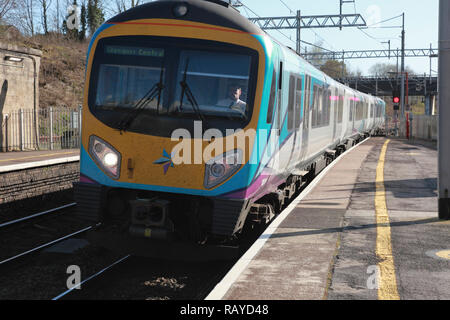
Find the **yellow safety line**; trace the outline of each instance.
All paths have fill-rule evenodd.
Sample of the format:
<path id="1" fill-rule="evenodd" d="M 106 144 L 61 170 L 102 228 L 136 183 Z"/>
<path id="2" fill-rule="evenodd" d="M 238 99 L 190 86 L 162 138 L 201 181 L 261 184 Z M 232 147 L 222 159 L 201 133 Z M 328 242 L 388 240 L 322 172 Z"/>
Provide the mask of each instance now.
<path id="1" fill-rule="evenodd" d="M 384 168 L 386 152 L 390 140 L 387 140 L 382 148 L 376 172 L 376 183 L 375 206 L 377 229 L 376 250 L 376 254 L 379 261 L 378 265 L 379 269 L 379 276 L 378 299 L 381 300 L 399 300 L 400 298 L 398 292 L 395 268 L 391 242 L 391 231 L 389 217 L 386 202 L 386 195 L 384 181 Z"/>
<path id="2" fill-rule="evenodd" d="M 8 159 L 0 160 L 0 162 L 15 161 L 21 160 L 24 159 L 30 159 L 42 157 L 45 157 L 57 155 L 76 154 L 76 152 L 66 152 L 64 153 L 57 153 L 49 154 L 39 155 L 27 157 L 18 158 L 12 159 Z"/>

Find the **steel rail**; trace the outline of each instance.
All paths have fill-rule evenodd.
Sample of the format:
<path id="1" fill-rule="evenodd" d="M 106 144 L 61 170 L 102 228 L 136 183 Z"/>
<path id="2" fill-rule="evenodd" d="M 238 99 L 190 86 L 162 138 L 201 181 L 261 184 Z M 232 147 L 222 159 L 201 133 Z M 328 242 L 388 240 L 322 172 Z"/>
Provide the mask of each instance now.
<path id="1" fill-rule="evenodd" d="M 47 243 L 21 253 L 12 257 L 6 259 L 0 262 L 0 266 L 9 262 L 17 259 L 26 255 L 30 254 L 34 252 L 50 246 L 59 242 L 63 241 L 76 235 L 78 235 L 92 229 L 93 227 L 91 226 L 78 231 Z"/>
<path id="2" fill-rule="evenodd" d="M 34 214 L 29 216 L 14 220 L 10 221 L 0 224 L 0 228 L 2 228 L 15 224 L 33 219 L 42 216 L 53 213 L 72 207 L 76 205 L 76 203 L 71 203 L 60 207 L 51 209 L 40 213 Z"/>
<path id="3" fill-rule="evenodd" d="M 51 299 L 55 301 L 65 296 L 72 291 L 78 288 L 81 289 L 81 285 L 97 277 L 106 271 L 110 269 L 116 265 L 128 259 L 131 255 L 127 255 L 116 261 L 107 267 L 94 274 L 82 281 L 74 287 L 70 288 L 64 292 L 53 298 Z"/>

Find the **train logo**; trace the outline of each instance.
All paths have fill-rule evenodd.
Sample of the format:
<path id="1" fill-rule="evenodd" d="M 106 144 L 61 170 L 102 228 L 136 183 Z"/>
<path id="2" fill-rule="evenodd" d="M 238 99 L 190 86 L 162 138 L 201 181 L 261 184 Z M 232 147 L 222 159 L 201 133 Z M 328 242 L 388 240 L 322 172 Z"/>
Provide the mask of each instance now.
<path id="1" fill-rule="evenodd" d="M 170 167 L 174 168 L 174 164 L 172 160 L 172 156 L 168 154 L 166 150 L 164 148 L 163 153 L 163 157 L 162 157 L 154 162 L 154 164 L 158 164 L 163 165 L 164 171 L 164 173 L 165 175 Z"/>

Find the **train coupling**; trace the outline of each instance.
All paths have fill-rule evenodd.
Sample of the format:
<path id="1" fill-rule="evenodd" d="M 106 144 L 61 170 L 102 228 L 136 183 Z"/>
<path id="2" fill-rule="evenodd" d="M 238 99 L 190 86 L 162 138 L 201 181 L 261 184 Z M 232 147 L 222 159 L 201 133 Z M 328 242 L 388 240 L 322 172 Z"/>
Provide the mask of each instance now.
<path id="1" fill-rule="evenodd" d="M 174 232 L 174 225 L 169 218 L 169 208 L 170 202 L 166 200 L 155 198 L 150 199 L 139 199 L 130 201 L 131 213 L 131 224 L 129 228 L 129 234 L 135 237 L 146 238 L 161 240 L 171 240 Z"/>

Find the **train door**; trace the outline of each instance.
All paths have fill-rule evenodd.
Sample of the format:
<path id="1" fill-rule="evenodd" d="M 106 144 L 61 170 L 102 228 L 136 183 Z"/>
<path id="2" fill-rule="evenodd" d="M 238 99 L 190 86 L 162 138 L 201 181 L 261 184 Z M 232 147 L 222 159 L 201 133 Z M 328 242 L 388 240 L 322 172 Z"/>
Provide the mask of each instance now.
<path id="1" fill-rule="evenodd" d="M 277 100 L 277 112 L 275 124 L 275 128 L 279 139 L 281 132 L 283 120 L 282 103 L 282 99 L 283 73 L 283 63 L 281 60 L 279 63 L 278 85 Z"/>
<path id="2" fill-rule="evenodd" d="M 331 95 L 329 96 L 330 104 L 331 107 L 333 111 L 333 120 L 332 124 L 333 128 L 332 132 L 333 132 L 332 136 L 332 140 L 333 144 L 336 140 L 337 128 L 337 122 L 338 110 L 336 101 L 337 93 L 337 88 L 331 88 Z"/>
<path id="3" fill-rule="evenodd" d="M 281 167 L 279 150 L 282 125 L 282 101 L 283 69 L 283 63 L 280 58 L 280 52 L 278 48 L 274 48 L 273 55 L 273 62 L 274 66 L 271 92 L 267 117 L 267 122 L 272 124 L 271 127 L 271 131 L 269 132 L 270 138 L 268 142 L 271 147 L 268 147 L 271 160 L 269 167 L 276 171 Z M 275 156 L 276 152 L 279 155 Z"/>
<path id="4" fill-rule="evenodd" d="M 301 136 L 300 129 L 302 118 L 301 110 L 302 100 L 302 89 L 303 91 L 302 82 L 302 78 L 294 74 L 290 74 L 289 81 L 288 111 L 287 120 L 287 125 L 288 131 L 291 136 L 289 139 L 292 143 L 288 142 L 287 144 L 291 151 L 290 150 L 291 155 L 288 162 L 288 166 L 294 166 L 298 164 L 300 152 L 301 142 Z"/>
<path id="5" fill-rule="evenodd" d="M 304 88 L 304 99 L 303 106 L 304 104 L 303 113 L 303 122 L 302 131 L 301 152 L 300 157 L 303 161 L 307 153 L 309 137 L 310 123 L 310 113 L 311 91 L 311 76 L 305 74 Z"/>
<path id="6" fill-rule="evenodd" d="M 352 96 L 351 111 L 352 119 L 351 117 L 352 134 L 356 133 L 355 132 L 355 124 L 357 104 L 357 98 L 353 93 Z"/>

